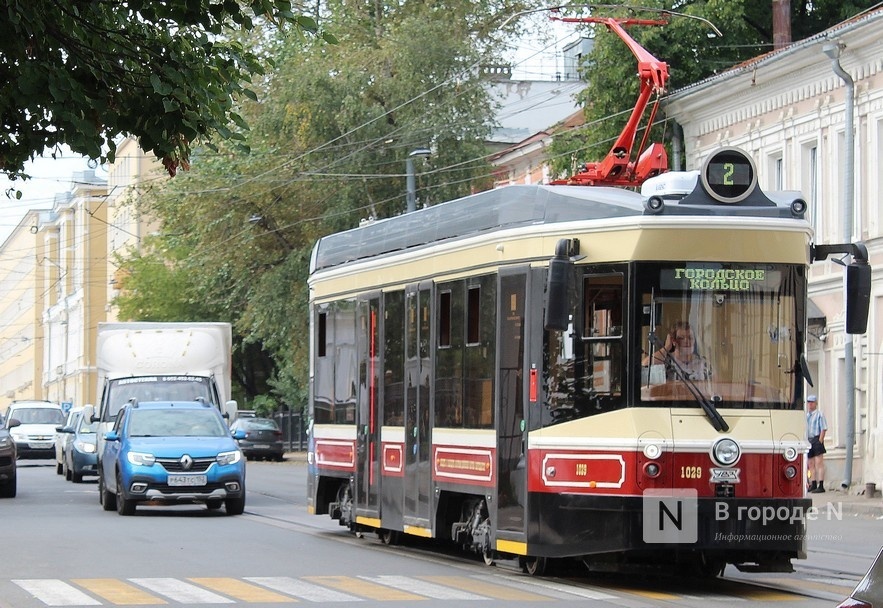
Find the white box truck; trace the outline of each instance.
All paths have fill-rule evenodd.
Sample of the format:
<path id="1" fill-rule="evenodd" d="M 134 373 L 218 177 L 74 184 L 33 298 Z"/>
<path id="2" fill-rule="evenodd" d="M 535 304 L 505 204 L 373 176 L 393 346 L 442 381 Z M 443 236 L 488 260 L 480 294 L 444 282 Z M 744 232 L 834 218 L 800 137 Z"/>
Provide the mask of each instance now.
<path id="1" fill-rule="evenodd" d="M 99 322 L 96 351 L 99 396 L 92 419 L 100 422 L 98 432 L 98 453 L 100 458 L 105 432 L 110 430 L 121 407 L 131 401 L 203 401 L 214 404 L 230 423 L 236 417 L 237 403 L 231 399 L 232 331 L 229 323 L 125 322 Z"/>

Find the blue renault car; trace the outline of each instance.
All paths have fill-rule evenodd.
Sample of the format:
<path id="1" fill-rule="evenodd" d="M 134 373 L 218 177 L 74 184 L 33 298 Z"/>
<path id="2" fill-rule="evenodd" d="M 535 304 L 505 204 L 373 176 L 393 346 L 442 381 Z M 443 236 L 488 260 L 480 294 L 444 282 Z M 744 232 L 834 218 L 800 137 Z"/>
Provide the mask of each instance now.
<path id="1" fill-rule="evenodd" d="M 243 514 L 246 498 L 245 475 L 245 460 L 232 434 L 218 410 L 210 404 L 199 402 L 135 402 L 126 405 L 120 412 L 111 431 L 107 432 L 99 466 L 99 498 L 105 511 L 116 510 L 122 515 L 133 515 L 138 504 L 177 504 L 204 503 L 208 509 L 219 509 L 223 504 L 228 515 Z"/>

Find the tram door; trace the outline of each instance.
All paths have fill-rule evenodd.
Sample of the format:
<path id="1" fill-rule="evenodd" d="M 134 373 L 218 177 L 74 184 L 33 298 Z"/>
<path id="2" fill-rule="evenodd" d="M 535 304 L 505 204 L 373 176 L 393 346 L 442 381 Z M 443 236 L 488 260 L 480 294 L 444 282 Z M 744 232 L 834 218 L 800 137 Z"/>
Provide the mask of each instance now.
<path id="1" fill-rule="evenodd" d="M 418 286 L 412 286 L 406 291 L 405 312 L 405 472 L 403 519 L 405 526 L 422 530 L 428 536 L 432 531 L 431 521 L 430 486 L 431 475 L 430 462 L 431 445 L 430 428 L 431 363 L 430 359 L 431 301 L 432 296 L 431 283 L 425 283 Z"/>
<path id="2" fill-rule="evenodd" d="M 359 399 L 356 418 L 357 427 L 355 484 L 356 488 L 356 518 L 367 518 L 379 520 L 379 495 L 380 475 L 379 468 L 380 440 L 380 423 L 379 384 L 381 380 L 380 359 L 380 299 L 376 294 L 358 300 L 357 322 L 359 369 Z M 370 522 L 373 526 L 379 522 Z"/>
<path id="3" fill-rule="evenodd" d="M 519 271 L 501 271 L 499 279 L 498 320 L 498 354 L 499 368 L 498 372 L 499 408 L 497 417 L 498 439 L 498 472 L 497 529 L 499 538 L 515 541 L 523 541 L 525 528 L 526 484 L 526 435 L 524 418 L 525 404 L 525 302 L 527 295 L 527 269 Z M 536 380 L 528 377 L 529 384 Z"/>

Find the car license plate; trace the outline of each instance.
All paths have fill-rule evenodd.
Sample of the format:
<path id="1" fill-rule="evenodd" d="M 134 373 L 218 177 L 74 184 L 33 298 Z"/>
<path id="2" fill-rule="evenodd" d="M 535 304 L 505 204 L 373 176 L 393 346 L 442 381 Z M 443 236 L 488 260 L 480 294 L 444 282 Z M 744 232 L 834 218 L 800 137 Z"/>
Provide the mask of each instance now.
<path id="1" fill-rule="evenodd" d="M 54 446 L 49 442 L 29 442 L 28 446 L 31 449 L 48 449 Z"/>
<path id="2" fill-rule="evenodd" d="M 179 487 L 183 486 L 187 487 L 198 486 L 203 486 L 207 484 L 207 475 L 169 475 L 168 480 L 168 485 Z"/>
<path id="3" fill-rule="evenodd" d="M 269 449 L 270 446 L 267 444 L 255 444 L 253 447 L 256 449 Z"/>

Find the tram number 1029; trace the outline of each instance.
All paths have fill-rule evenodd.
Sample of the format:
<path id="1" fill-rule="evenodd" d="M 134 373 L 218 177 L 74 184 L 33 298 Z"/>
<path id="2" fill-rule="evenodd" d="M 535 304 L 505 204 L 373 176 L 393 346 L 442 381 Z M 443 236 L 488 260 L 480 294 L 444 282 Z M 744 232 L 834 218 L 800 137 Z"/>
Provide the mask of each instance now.
<path id="1" fill-rule="evenodd" d="M 683 479 L 702 479 L 702 467 L 696 466 L 682 466 L 680 469 L 680 477 Z"/>

